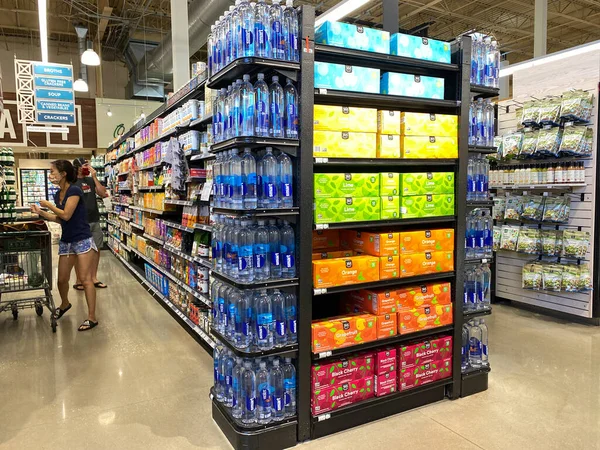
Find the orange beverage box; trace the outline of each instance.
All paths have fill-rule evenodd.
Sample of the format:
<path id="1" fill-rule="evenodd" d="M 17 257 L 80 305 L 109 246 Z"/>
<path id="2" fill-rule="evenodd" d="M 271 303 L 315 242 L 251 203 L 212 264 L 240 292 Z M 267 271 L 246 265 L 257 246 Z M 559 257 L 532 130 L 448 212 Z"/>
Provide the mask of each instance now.
<path id="1" fill-rule="evenodd" d="M 376 281 L 379 281 L 379 258 L 371 256 L 364 255 L 347 258 L 328 259 L 312 261 L 313 269 L 313 284 L 314 288 L 324 288 Z"/>
<path id="2" fill-rule="evenodd" d="M 398 301 L 398 307 L 400 311 L 404 309 L 412 309 L 424 306 L 431 306 L 451 304 L 451 286 L 450 282 L 446 282 L 442 283 L 437 283 L 419 286 L 415 286 L 398 289 L 396 293 Z"/>
<path id="3" fill-rule="evenodd" d="M 424 230 L 405 232 L 400 232 L 400 250 L 402 254 L 412 253 L 416 253 L 428 251 L 454 251 L 454 229 L 436 229 L 434 230 Z"/>
<path id="4" fill-rule="evenodd" d="M 355 253 L 350 250 L 339 250 L 337 251 L 333 251 L 316 253 L 312 253 L 312 260 L 316 260 L 329 259 L 338 258 L 351 257 Z"/>
<path id="5" fill-rule="evenodd" d="M 401 310 L 398 314 L 398 333 L 402 335 L 448 325 L 453 323 L 453 311 L 452 304 L 446 305 L 424 306 L 408 310 L 409 309 Z"/>
<path id="6" fill-rule="evenodd" d="M 340 246 L 340 241 L 339 230 L 317 230 L 313 231 L 312 246 L 313 250 L 337 250 Z"/>
<path id="7" fill-rule="evenodd" d="M 400 256 L 383 256 L 379 258 L 380 260 L 379 266 L 380 268 L 380 280 L 396 278 L 400 277 Z"/>
<path id="8" fill-rule="evenodd" d="M 312 349 L 313 353 L 317 353 L 361 344 L 366 342 L 370 342 L 377 339 L 377 316 L 370 314 L 356 314 L 358 315 L 339 316 L 320 321 L 314 321 L 311 326 L 312 330 Z"/>
<path id="9" fill-rule="evenodd" d="M 396 335 L 398 314 L 394 313 L 388 314 L 377 315 L 377 339 L 383 339 L 391 337 Z"/>
<path id="10" fill-rule="evenodd" d="M 353 250 L 360 253 L 364 253 L 375 256 L 391 256 L 399 254 L 400 240 L 400 236 L 398 232 L 382 233 L 365 232 L 349 230 L 343 230 L 340 234 L 341 247 Z"/>
<path id="11" fill-rule="evenodd" d="M 347 297 L 343 301 L 346 305 L 350 305 L 350 311 L 355 312 L 364 311 L 372 313 L 377 315 L 393 313 L 397 312 L 397 307 L 398 299 L 397 292 L 393 290 L 380 289 L 376 290 L 368 290 L 364 289 L 349 293 Z"/>
<path id="12" fill-rule="evenodd" d="M 401 270 L 400 277 L 407 277 L 435 273 L 449 272 L 454 270 L 454 256 L 453 251 L 437 251 L 433 252 L 425 252 L 409 254 L 401 254 L 400 261 Z"/>

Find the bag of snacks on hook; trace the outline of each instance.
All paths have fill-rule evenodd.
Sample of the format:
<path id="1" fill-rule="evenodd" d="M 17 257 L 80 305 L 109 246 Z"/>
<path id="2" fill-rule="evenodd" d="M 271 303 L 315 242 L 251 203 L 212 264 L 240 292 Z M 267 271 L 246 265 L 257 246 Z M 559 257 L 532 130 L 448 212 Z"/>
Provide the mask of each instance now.
<path id="1" fill-rule="evenodd" d="M 570 197 L 566 196 L 561 196 L 559 197 L 546 197 L 542 221 L 556 223 L 566 223 L 569 221 L 570 211 Z"/>
<path id="2" fill-rule="evenodd" d="M 522 123 L 524 127 L 538 126 L 539 123 L 540 113 L 539 101 L 535 100 L 531 100 L 524 103 L 523 112 Z"/>
<path id="3" fill-rule="evenodd" d="M 563 270 L 562 275 L 561 290 L 567 292 L 577 292 L 580 279 L 580 271 L 579 266 L 571 264 L 567 264 L 562 266 Z"/>
<path id="4" fill-rule="evenodd" d="M 558 156 L 559 148 L 561 140 L 561 132 L 560 128 L 556 127 L 554 128 L 539 130 L 537 144 L 535 152 L 535 156 Z"/>
<path id="5" fill-rule="evenodd" d="M 542 289 L 548 291 L 553 291 L 558 292 L 561 290 L 562 278 L 562 266 L 555 264 L 543 264 L 542 267 Z"/>
<path id="6" fill-rule="evenodd" d="M 500 248 L 501 250 L 516 251 L 516 248 L 520 229 L 518 226 L 506 225 L 502 227 L 502 231 Z"/>
<path id="7" fill-rule="evenodd" d="M 586 142 L 586 127 L 573 126 L 571 127 L 566 127 L 563 132 L 561 143 L 559 149 L 559 156 L 579 156 L 584 154 Z"/>
<path id="8" fill-rule="evenodd" d="M 536 131 L 527 132 L 523 134 L 523 139 L 519 156 L 519 159 L 525 159 L 532 158 L 534 155 L 537 147 L 539 131 L 535 130 Z"/>
<path id="9" fill-rule="evenodd" d="M 522 271 L 522 288 L 530 290 L 540 290 L 542 287 L 542 265 L 536 262 L 534 263 L 524 264 Z"/>
<path id="10" fill-rule="evenodd" d="M 515 220 L 519 220 L 522 212 L 522 196 L 507 196 L 506 199 L 506 204 L 504 214 L 504 219 Z"/>
<path id="11" fill-rule="evenodd" d="M 561 252 L 561 248 L 558 247 L 558 230 L 541 230 L 541 234 L 542 254 L 545 256 L 558 256 Z"/>
<path id="12" fill-rule="evenodd" d="M 500 250 L 501 241 L 502 235 L 502 227 L 500 226 L 493 226 L 493 240 L 492 247 L 494 252 Z"/>
<path id="13" fill-rule="evenodd" d="M 560 123 L 561 99 L 558 97 L 549 97 L 542 100 L 539 105 L 539 123 L 542 125 L 549 125 L 558 126 Z"/>
<path id="14" fill-rule="evenodd" d="M 516 110 L 515 111 L 517 126 L 517 131 L 519 132 L 523 131 L 524 127 L 523 122 L 523 107 L 518 107 L 514 109 Z"/>
<path id="15" fill-rule="evenodd" d="M 543 216 L 544 206 L 544 196 L 532 195 L 531 196 L 523 197 L 523 208 L 521 214 L 521 218 L 533 221 L 541 221 Z"/>
<path id="16" fill-rule="evenodd" d="M 579 267 L 579 278 L 577 288 L 578 292 L 587 292 L 592 290 L 592 282 L 590 269 L 588 264 L 580 264 Z"/>
<path id="17" fill-rule="evenodd" d="M 584 258 L 587 253 L 590 243 L 590 233 L 586 231 L 564 230 L 563 235 L 563 256 L 575 258 Z"/>
<path id="18" fill-rule="evenodd" d="M 568 121 L 583 122 L 588 122 L 590 118 L 593 104 L 593 94 L 587 92 L 583 90 L 572 90 L 563 93 L 561 105 L 561 118 Z"/>
<path id="19" fill-rule="evenodd" d="M 520 152 L 523 138 L 523 133 L 511 133 L 503 136 L 502 149 L 502 159 L 507 160 L 517 158 Z"/>
<path id="20" fill-rule="evenodd" d="M 522 227 L 519 232 L 517 244 L 516 251 L 520 253 L 533 254 L 537 254 L 541 252 L 541 243 L 540 234 L 538 229 L 531 229 L 526 227 Z"/>
<path id="21" fill-rule="evenodd" d="M 506 205 L 506 198 L 504 197 L 494 197 L 493 201 L 494 203 L 492 213 L 493 219 L 498 220 L 502 220 L 504 217 Z"/>

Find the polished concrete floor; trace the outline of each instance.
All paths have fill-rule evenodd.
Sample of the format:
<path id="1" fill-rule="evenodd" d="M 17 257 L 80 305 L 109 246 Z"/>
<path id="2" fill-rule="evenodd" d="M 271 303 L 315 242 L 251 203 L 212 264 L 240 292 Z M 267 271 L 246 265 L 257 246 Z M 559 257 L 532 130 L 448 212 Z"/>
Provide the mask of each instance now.
<path id="1" fill-rule="evenodd" d="M 100 327 L 90 332 L 80 333 L 76 331 L 85 314 L 83 293 L 72 293 L 74 308 L 62 318 L 56 335 L 51 334 L 47 311 L 39 319 L 33 311 L 22 312 L 17 322 L 8 314 L 0 315 L 0 449 L 228 449 L 228 442 L 211 419 L 208 392 L 212 382 L 212 359 L 107 251 L 103 253 L 99 278 L 110 286 L 98 293 Z M 488 320 L 492 368 L 489 391 L 457 401 L 445 401 L 326 438 L 303 444 L 300 449 L 336 450 L 365 448 L 376 449 L 523 449 L 600 449 L 600 328 L 565 323 L 504 306 L 497 306 Z"/>

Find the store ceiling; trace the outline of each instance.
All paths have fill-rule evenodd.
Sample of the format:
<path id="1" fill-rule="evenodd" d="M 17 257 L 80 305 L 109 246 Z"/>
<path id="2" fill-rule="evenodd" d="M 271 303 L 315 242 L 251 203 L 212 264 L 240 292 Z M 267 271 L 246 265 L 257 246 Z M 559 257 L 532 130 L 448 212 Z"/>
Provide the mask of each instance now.
<path id="1" fill-rule="evenodd" d="M 531 58 L 533 54 L 533 38 L 534 0 L 400 0 L 400 27 L 405 30 L 426 30 L 429 37 L 448 40 L 461 33 L 471 30 L 494 35 L 500 43 L 502 51 L 509 53 L 508 59 L 513 63 Z M 48 0 L 49 31 L 51 40 L 62 42 L 76 42 L 74 23 L 88 24 L 93 40 L 102 40 L 103 59 L 121 59 L 129 38 L 159 42 L 170 29 L 170 0 Z M 600 0 L 548 0 L 548 53 L 600 39 Z M 36 0 L 0 0 L 0 39 L 10 43 L 18 37 L 35 41 L 39 38 Z M 381 24 L 383 11 L 380 1 L 374 0 L 344 20 L 374 26 Z M 294 4 L 313 4 L 318 12 L 327 10 L 339 0 L 296 0 Z"/>

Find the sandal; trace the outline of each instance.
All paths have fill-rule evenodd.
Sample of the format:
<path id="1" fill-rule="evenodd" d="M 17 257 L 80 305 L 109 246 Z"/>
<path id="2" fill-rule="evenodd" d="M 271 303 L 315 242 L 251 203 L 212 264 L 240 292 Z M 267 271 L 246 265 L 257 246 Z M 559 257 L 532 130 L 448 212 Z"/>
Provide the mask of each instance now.
<path id="1" fill-rule="evenodd" d="M 100 323 L 96 322 L 93 322 L 89 320 L 86 320 L 79 326 L 78 331 L 87 331 L 92 329 L 98 325 Z"/>
<path id="2" fill-rule="evenodd" d="M 73 305 L 69 303 L 68 307 L 64 309 L 62 309 L 59 307 L 56 308 L 53 314 L 55 320 L 57 320 L 61 318 L 72 306 Z"/>
<path id="3" fill-rule="evenodd" d="M 73 287 L 74 290 L 83 291 L 84 289 L 84 288 L 83 284 L 74 284 Z"/>
<path id="4" fill-rule="evenodd" d="M 95 283 L 94 282 L 94 286 L 97 288 L 103 289 L 107 288 L 107 284 L 106 286 L 103 282 L 99 281 Z"/>

